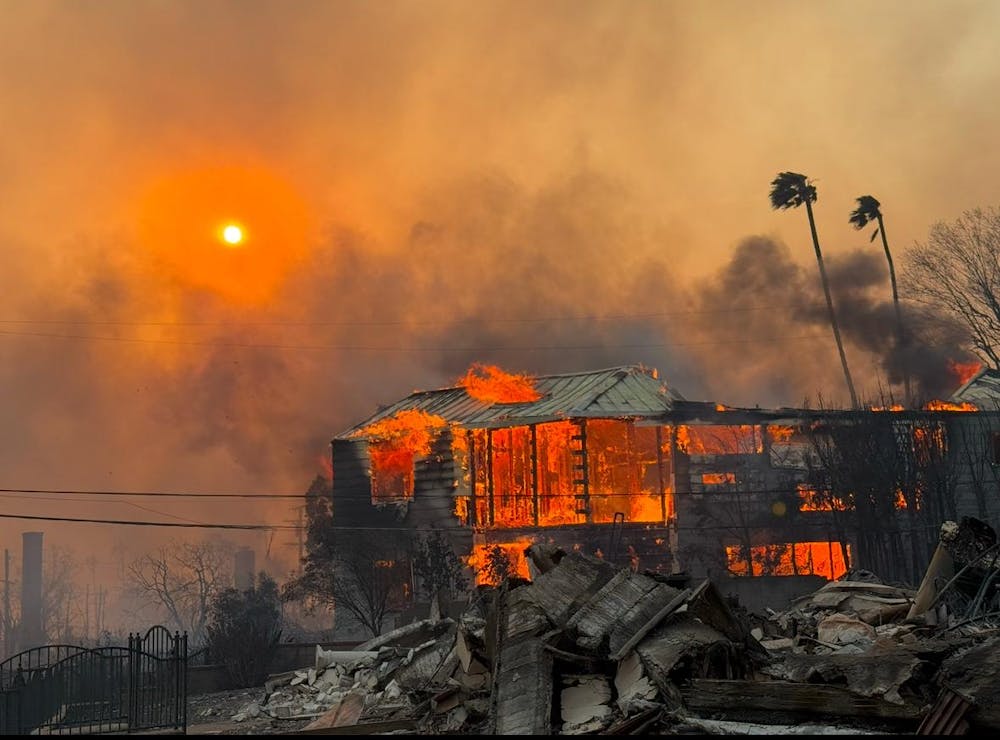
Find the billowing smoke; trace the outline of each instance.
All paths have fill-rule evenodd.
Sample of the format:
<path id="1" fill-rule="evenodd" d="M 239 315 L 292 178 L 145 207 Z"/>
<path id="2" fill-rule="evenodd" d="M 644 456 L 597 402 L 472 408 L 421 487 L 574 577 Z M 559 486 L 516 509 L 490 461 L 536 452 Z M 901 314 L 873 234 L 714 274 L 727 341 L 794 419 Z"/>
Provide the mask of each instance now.
<path id="1" fill-rule="evenodd" d="M 816 262 L 795 261 L 788 247 L 767 237 L 748 237 L 738 244 L 731 259 L 694 298 L 699 311 L 691 331 L 719 343 L 704 367 L 714 392 L 740 403 L 786 403 L 800 399 L 842 404 L 848 400 Z M 903 341 L 899 340 L 886 263 L 881 249 L 870 249 L 824 257 L 838 321 L 854 381 L 862 398 L 874 403 L 903 402 L 905 381 L 908 375 L 915 401 L 947 397 L 958 385 L 949 363 L 968 361 L 967 338 L 961 329 L 917 309 L 912 302 L 902 301 Z"/>

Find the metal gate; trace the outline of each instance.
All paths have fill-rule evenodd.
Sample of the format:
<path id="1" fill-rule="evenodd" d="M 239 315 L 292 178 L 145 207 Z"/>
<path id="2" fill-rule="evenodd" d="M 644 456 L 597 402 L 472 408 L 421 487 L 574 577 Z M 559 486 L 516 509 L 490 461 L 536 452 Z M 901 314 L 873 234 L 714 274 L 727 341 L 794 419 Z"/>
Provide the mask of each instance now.
<path id="1" fill-rule="evenodd" d="M 27 650 L 0 663 L 0 732 L 6 734 L 104 733 L 166 728 L 186 730 L 186 700 L 187 636 L 157 626 L 142 634 L 129 635 L 127 647 L 87 648 L 69 645 L 51 645 Z"/>

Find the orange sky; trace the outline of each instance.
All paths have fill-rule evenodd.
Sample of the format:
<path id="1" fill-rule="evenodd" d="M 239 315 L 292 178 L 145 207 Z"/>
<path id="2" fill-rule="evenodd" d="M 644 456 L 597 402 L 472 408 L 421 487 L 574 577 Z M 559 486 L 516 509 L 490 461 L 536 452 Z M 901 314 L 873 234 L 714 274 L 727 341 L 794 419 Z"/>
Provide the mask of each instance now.
<path id="1" fill-rule="evenodd" d="M 5 3 L 0 31 L 0 258 L 0 398 L 6 422 L 0 436 L 0 486 L 206 490 L 305 490 L 329 437 L 413 388 L 448 384 L 474 359 L 535 373 L 645 361 L 687 395 L 736 403 L 796 403 L 809 395 L 838 399 L 844 392 L 829 337 L 779 347 L 788 376 L 777 373 L 769 338 L 808 333 L 757 313 L 722 313 L 709 322 L 635 318 L 616 324 L 566 318 L 710 310 L 736 245 L 760 234 L 785 245 L 807 292 L 816 273 L 802 213 L 775 213 L 767 205 L 768 182 L 781 169 L 804 171 L 819 185 L 818 226 L 831 258 L 869 245 L 846 221 L 855 196 L 869 192 L 881 199 L 892 243 L 902 250 L 966 208 L 995 204 L 1000 109 L 999 3 L 986 2 L 507 2 L 72 2 Z M 186 509 L 185 516 L 272 521 L 292 516 L 283 509 L 206 506 Z M 862 386 L 878 387 L 878 368 L 863 347 L 848 348 Z M 212 235 L 230 219 L 247 227 L 246 247 L 228 251 Z M 779 313 L 795 297 L 764 286 L 753 300 Z M 8 509 L 44 514 L 59 504 L 20 501 Z M 96 528 L 52 528 L 57 536 L 99 538 Z M 75 511 L 125 517 L 126 507 L 93 505 Z M 758 344 L 733 345 L 753 328 Z"/>

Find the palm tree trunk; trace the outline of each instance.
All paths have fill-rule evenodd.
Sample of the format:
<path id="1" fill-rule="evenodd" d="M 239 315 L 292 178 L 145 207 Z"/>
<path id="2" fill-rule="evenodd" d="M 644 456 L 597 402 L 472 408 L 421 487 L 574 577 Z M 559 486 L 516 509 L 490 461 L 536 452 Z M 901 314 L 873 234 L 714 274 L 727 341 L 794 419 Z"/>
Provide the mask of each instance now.
<path id="1" fill-rule="evenodd" d="M 849 392 L 853 409 L 859 407 L 858 400 L 852 378 L 849 369 L 840 333 L 821 250 L 810 201 L 806 199 L 805 203 L 813 242 L 821 279 L 829 314 L 831 326 L 833 331 L 839 354 L 845 379 Z"/>
<path id="2" fill-rule="evenodd" d="M 879 212 L 876 217 L 888 265 L 896 321 L 897 339 L 897 346 L 902 350 L 905 342 L 904 325 L 902 319 L 895 272 L 893 262 L 887 240 L 882 216 Z M 910 377 L 907 368 L 904 364 L 902 369 L 903 373 L 905 399 L 908 406 L 912 401 L 911 394 Z"/>

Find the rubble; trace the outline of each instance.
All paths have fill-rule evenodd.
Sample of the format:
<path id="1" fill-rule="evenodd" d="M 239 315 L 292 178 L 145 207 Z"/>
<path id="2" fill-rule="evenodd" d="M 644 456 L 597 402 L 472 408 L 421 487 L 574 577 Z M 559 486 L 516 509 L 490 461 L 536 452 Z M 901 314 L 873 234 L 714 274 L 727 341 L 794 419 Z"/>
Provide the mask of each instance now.
<path id="1" fill-rule="evenodd" d="M 790 603 L 788 610 L 755 616 L 733 608 L 709 580 L 692 583 L 616 568 L 600 559 L 537 545 L 526 551 L 538 575 L 532 583 L 514 579 L 495 588 L 480 588 L 460 618 L 416 622 L 346 651 L 317 651 L 314 665 L 268 679 L 264 701 L 245 706 L 237 715 L 313 719 L 304 732 L 322 734 L 756 734 L 843 734 L 983 731 L 1000 727 L 1000 639 L 990 631 L 993 594 L 987 588 L 999 576 L 992 566 L 993 549 L 981 526 L 965 523 L 942 528 L 956 545 L 941 548 L 958 567 L 944 578 L 924 579 L 935 587 L 932 595 L 881 582 L 872 573 L 854 572 Z M 982 582 L 953 587 L 967 598 L 957 613 L 946 588 L 971 561 Z M 935 626 L 922 616 L 929 609 L 944 616 Z M 961 537 L 962 526 L 977 536 Z M 928 569 L 938 572 L 943 556 Z"/>

